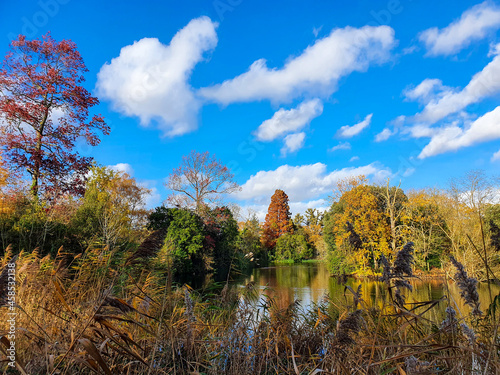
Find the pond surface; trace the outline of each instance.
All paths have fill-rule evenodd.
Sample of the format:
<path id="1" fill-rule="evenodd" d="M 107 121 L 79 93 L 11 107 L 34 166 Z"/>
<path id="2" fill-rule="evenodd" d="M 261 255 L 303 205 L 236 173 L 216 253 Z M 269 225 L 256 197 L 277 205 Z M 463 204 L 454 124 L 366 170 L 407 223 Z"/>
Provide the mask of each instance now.
<path id="1" fill-rule="evenodd" d="M 280 265 L 262 268 L 254 269 L 252 274 L 235 283 L 241 287 L 252 281 L 256 284 L 262 293 L 276 297 L 279 307 L 285 308 L 298 299 L 303 307 L 309 306 L 314 302 L 319 302 L 327 293 L 331 300 L 340 305 L 351 304 L 353 300 L 351 292 L 345 291 L 345 287 L 334 277 L 330 277 L 329 273 L 324 264 L 318 262 L 289 265 Z M 453 281 L 435 278 L 423 280 L 415 279 L 411 281 L 413 292 L 405 293 L 407 303 L 419 302 L 443 299 L 438 306 L 432 309 L 426 314 L 427 318 L 434 320 L 442 319 L 448 303 L 459 309 L 462 314 L 466 315 L 470 313 L 471 308 L 465 305 L 461 297 L 459 288 Z M 382 307 L 385 301 L 390 300 L 386 284 L 381 282 L 364 279 L 349 278 L 346 284 L 355 290 L 361 285 L 362 298 L 369 307 Z M 488 289 L 486 284 L 479 284 L 478 289 L 482 311 L 486 311 L 490 301 Z M 500 286 L 492 285 L 493 298 L 500 292 Z"/>

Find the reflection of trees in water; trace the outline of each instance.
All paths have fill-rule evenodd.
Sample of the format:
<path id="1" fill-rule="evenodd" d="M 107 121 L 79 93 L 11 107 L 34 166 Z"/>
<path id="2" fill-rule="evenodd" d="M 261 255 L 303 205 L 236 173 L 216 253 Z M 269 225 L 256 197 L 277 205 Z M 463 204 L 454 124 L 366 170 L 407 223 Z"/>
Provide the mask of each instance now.
<path id="1" fill-rule="evenodd" d="M 255 281 L 263 289 L 267 286 L 266 294 L 276 297 L 279 308 L 285 308 L 299 298 L 303 306 L 314 302 L 318 302 L 324 294 L 328 293 L 331 299 L 340 305 L 353 304 L 352 294 L 345 290 L 345 286 L 338 283 L 336 278 L 330 276 L 324 264 L 302 264 L 298 265 L 282 266 L 254 270 L 251 278 L 244 281 Z M 413 292 L 405 292 L 407 302 L 410 303 L 437 300 L 447 294 L 447 287 L 444 279 L 429 279 L 419 280 L 415 279 L 410 282 L 413 286 Z M 369 307 L 383 308 L 384 303 L 390 302 L 389 294 L 386 285 L 382 282 L 349 278 L 346 284 L 356 291 L 360 284 L 363 299 Z M 431 309 L 424 317 L 438 321 L 444 318 L 444 311 L 449 304 L 457 309 L 464 315 L 468 315 L 471 311 L 470 307 L 466 306 L 460 296 L 460 291 L 454 282 L 448 281 L 448 287 L 451 296 L 450 300 L 443 299 L 438 308 Z M 489 304 L 489 297 L 486 285 L 479 284 L 478 291 L 482 311 L 486 310 Z M 492 291 L 496 296 L 500 291 L 500 287 L 492 285 Z"/>
<path id="2" fill-rule="evenodd" d="M 282 266 L 272 267 L 268 267 L 255 270 L 255 278 L 260 286 L 268 286 L 274 288 L 278 287 L 281 288 L 309 288 L 318 272 L 318 267 L 305 264 L 299 265 Z"/>

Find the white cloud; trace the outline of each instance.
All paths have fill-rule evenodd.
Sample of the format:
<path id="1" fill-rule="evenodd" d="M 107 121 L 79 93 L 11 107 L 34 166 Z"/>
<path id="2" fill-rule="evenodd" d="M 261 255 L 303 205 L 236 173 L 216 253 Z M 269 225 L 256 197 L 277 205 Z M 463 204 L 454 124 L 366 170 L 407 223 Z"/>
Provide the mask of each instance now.
<path id="1" fill-rule="evenodd" d="M 335 146 L 334 146 L 327 151 L 333 152 L 339 150 L 350 150 L 351 148 L 351 144 L 348 142 L 342 142 Z"/>
<path id="2" fill-rule="evenodd" d="M 443 91 L 439 92 L 434 95 L 430 95 L 426 98 L 427 103 L 423 111 L 414 116 L 415 121 L 431 124 L 435 123 L 451 114 L 459 112 L 469 105 L 477 102 L 500 91 L 500 55 L 497 55 L 483 70 L 474 75 L 466 87 L 460 91 L 454 90 L 442 85 Z M 423 83 L 430 80 L 424 80 Z M 422 94 L 419 98 L 423 98 Z"/>
<path id="3" fill-rule="evenodd" d="M 349 161 L 352 162 L 356 161 L 360 159 L 358 156 L 354 156 L 352 157 L 351 157 Z"/>
<path id="4" fill-rule="evenodd" d="M 443 85 L 441 79 L 426 79 L 417 86 L 413 88 L 407 88 L 404 92 L 406 99 L 419 102 L 425 104 L 432 100 L 439 98 L 444 96 L 452 91 L 449 87 Z"/>
<path id="5" fill-rule="evenodd" d="M 134 172 L 134 171 L 131 165 L 127 163 L 117 163 L 119 164 L 107 166 L 111 169 L 117 172 L 122 172 L 128 174 L 129 176 L 133 176 Z"/>
<path id="6" fill-rule="evenodd" d="M 425 44 L 428 56 L 447 55 L 455 54 L 475 41 L 485 38 L 486 36 L 500 27 L 500 10 L 493 2 L 486 1 L 467 10 L 461 15 L 460 19 L 453 22 L 446 27 L 440 30 L 436 27 L 428 29 L 419 34 L 419 40 Z"/>
<path id="7" fill-rule="evenodd" d="M 428 138 L 432 137 L 437 134 L 440 130 L 439 128 L 433 128 L 426 124 L 417 124 L 412 126 L 405 129 L 404 129 L 403 133 L 407 134 L 408 133 L 414 138 Z M 458 121 L 455 121 L 451 124 L 455 126 L 458 124 Z"/>
<path id="8" fill-rule="evenodd" d="M 281 153 L 284 157 L 288 152 L 294 152 L 300 149 L 304 146 L 305 136 L 305 134 L 306 133 L 303 132 L 299 133 L 291 134 L 285 137 L 284 142 L 285 143 L 282 149 L 281 148 Z"/>
<path id="9" fill-rule="evenodd" d="M 263 204 L 268 201 L 277 188 L 285 191 L 292 202 L 298 202 L 321 198 L 324 195 L 332 192 L 339 180 L 349 177 L 363 175 L 370 177 L 376 181 L 382 181 L 391 174 L 390 170 L 374 163 L 365 166 L 345 168 L 331 172 L 327 172 L 327 166 L 322 163 L 318 163 L 309 165 L 295 166 L 283 165 L 275 170 L 267 171 L 261 171 L 250 177 L 242 186 L 242 190 L 234 195 L 241 200 L 252 200 L 257 204 Z"/>
<path id="10" fill-rule="evenodd" d="M 312 45 L 306 48 L 299 56 L 290 58 L 281 69 L 277 68 L 269 68 L 265 59 L 256 60 L 245 73 L 214 86 L 200 89 L 200 94 L 210 100 L 225 104 L 267 99 L 274 101 L 287 101 L 307 94 L 314 95 L 328 96 L 336 90 L 339 79 L 355 71 L 366 71 L 371 64 L 384 62 L 389 59 L 391 49 L 395 46 L 394 30 L 387 26 L 366 26 L 358 29 L 350 27 L 335 29 L 327 36 L 318 40 Z"/>
<path id="11" fill-rule="evenodd" d="M 418 157 L 421 159 L 466 147 L 472 146 L 476 144 L 500 138 L 500 106 L 487 113 L 473 122 L 469 125 L 463 128 L 459 127 L 456 123 L 439 129 L 435 130 L 428 145 L 426 145 Z"/>
<path id="12" fill-rule="evenodd" d="M 328 201 L 325 199 L 320 199 L 316 200 L 307 201 L 299 202 L 290 202 L 289 205 L 291 214 L 292 212 L 292 217 L 299 213 L 303 215 L 308 208 L 319 209 L 317 210 L 323 211 L 327 210 L 329 207 Z"/>
<path id="13" fill-rule="evenodd" d="M 493 161 L 497 161 L 500 160 L 500 150 L 496 152 L 495 152 L 492 157 L 491 159 L 492 163 Z"/>
<path id="14" fill-rule="evenodd" d="M 393 134 L 393 133 L 389 128 L 385 128 L 381 131 L 383 132 L 378 133 L 375 138 L 375 142 L 381 142 L 386 140 L 390 138 Z"/>
<path id="15" fill-rule="evenodd" d="M 289 110 L 281 109 L 274 113 L 271 119 L 264 121 L 255 132 L 257 139 L 261 141 L 271 141 L 287 133 L 297 131 L 301 129 L 322 113 L 323 109 L 323 103 L 318 99 L 311 100 L 302 102 L 298 107 Z"/>
<path id="16" fill-rule="evenodd" d="M 337 136 L 343 138 L 350 138 L 361 133 L 364 129 L 370 125 L 373 114 L 368 114 L 364 119 L 364 120 L 354 125 L 350 126 L 346 125 L 341 127 L 337 132 Z"/>
<path id="17" fill-rule="evenodd" d="M 96 86 L 99 97 L 110 101 L 114 109 L 128 116 L 137 116 L 140 120 L 142 125 L 147 126 L 154 120 L 164 134 L 170 136 L 180 135 L 194 130 L 197 126 L 197 115 L 200 105 L 192 87 L 188 83 L 192 71 L 197 63 L 203 60 L 203 53 L 211 50 L 217 45 L 216 24 L 206 17 L 200 17 L 191 21 L 173 37 L 169 45 L 165 45 L 155 38 L 145 38 L 121 49 L 120 55 L 103 66 L 98 74 L 98 80 Z"/>

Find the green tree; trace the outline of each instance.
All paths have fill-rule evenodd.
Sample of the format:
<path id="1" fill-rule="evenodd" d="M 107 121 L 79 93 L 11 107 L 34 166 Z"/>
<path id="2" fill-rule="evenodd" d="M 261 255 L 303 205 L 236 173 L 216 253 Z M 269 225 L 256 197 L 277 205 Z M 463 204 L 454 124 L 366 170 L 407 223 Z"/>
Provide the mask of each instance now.
<path id="1" fill-rule="evenodd" d="M 172 267 L 175 275 L 179 277 L 206 274 L 211 268 L 211 260 L 206 257 L 203 251 L 205 235 L 204 225 L 200 217 L 190 211 L 181 209 L 171 209 L 172 220 L 170 222 L 164 242 L 164 246 L 160 255 L 161 259 L 165 262 L 167 267 Z"/>
<path id="2" fill-rule="evenodd" d="M 297 213 L 292 220 L 294 227 L 297 228 L 302 227 L 306 221 L 306 218 L 302 215 L 299 213 Z"/>
<path id="3" fill-rule="evenodd" d="M 157 207 L 149 214 L 148 219 L 148 226 L 147 224 L 148 229 L 153 230 L 168 229 L 170 223 L 172 219 L 172 208 L 168 208 L 162 205 L 162 206 Z"/>
<path id="4" fill-rule="evenodd" d="M 335 227 L 337 219 L 344 212 L 344 202 L 340 202 L 338 203 L 333 203 L 329 210 L 325 213 L 322 221 L 324 225 L 323 229 L 322 236 L 327 248 L 326 263 L 327 268 L 332 275 L 352 274 L 356 267 L 355 260 L 347 247 L 337 247 L 336 239 L 337 235 Z"/>
<path id="5" fill-rule="evenodd" d="M 238 224 L 233 217 L 232 213 L 228 207 L 217 207 L 214 209 L 209 209 L 204 212 L 203 219 L 205 226 L 206 237 L 205 240 L 205 253 L 212 254 L 213 260 L 213 265 L 217 279 L 222 280 L 227 278 L 232 266 L 238 267 L 237 257 L 238 243 Z"/>
<path id="6" fill-rule="evenodd" d="M 241 253 L 243 254 L 245 258 L 249 260 L 250 264 L 254 263 L 258 265 L 262 265 L 268 263 L 267 254 L 264 250 L 263 246 L 261 242 L 261 229 L 260 224 L 256 216 L 254 214 L 253 217 L 249 219 L 244 223 L 243 227 L 240 232 L 240 240 L 239 244 Z"/>
<path id="7" fill-rule="evenodd" d="M 310 259 L 313 257 L 313 250 L 309 245 L 304 235 L 298 234 L 285 233 L 276 240 L 275 255 L 276 260 L 292 260 L 296 262 L 303 260 Z"/>

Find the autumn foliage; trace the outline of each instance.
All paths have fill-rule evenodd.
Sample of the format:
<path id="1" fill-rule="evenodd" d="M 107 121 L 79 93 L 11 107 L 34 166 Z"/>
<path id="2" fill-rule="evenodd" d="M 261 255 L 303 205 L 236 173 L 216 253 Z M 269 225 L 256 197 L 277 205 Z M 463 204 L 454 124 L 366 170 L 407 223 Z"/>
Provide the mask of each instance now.
<path id="1" fill-rule="evenodd" d="M 89 119 L 89 109 L 100 102 L 81 85 L 84 81 L 83 75 L 87 69 L 74 43 L 70 40 L 56 41 L 48 34 L 41 39 L 28 40 L 22 35 L 11 43 L 11 52 L 7 54 L 0 69 L 0 120 L 3 124 L 0 140 L 8 160 L 13 168 L 27 172 L 31 177 L 31 194 L 37 197 L 42 187 L 44 192 L 55 193 L 67 192 L 79 194 L 83 194 L 85 174 L 91 165 L 92 158 L 81 156 L 74 150 L 77 142 L 84 142 L 92 146 L 98 145 L 99 141 L 96 130 L 108 135 L 109 129 L 101 115 L 96 115 Z"/>
<path id="2" fill-rule="evenodd" d="M 293 226 L 292 226 L 290 209 L 288 203 L 288 197 L 284 191 L 277 189 L 271 198 L 271 203 L 270 203 L 263 228 L 262 239 L 263 245 L 268 248 L 273 248 L 276 244 L 277 239 L 284 234 L 292 231 Z"/>
<path id="3" fill-rule="evenodd" d="M 339 249 L 346 247 L 350 248 L 350 252 L 353 256 L 355 262 L 362 268 L 372 265 L 383 254 L 388 257 L 391 257 L 390 241 L 391 241 L 390 230 L 390 226 L 385 212 L 379 203 L 378 197 L 376 196 L 372 187 L 366 184 L 366 180 L 363 178 L 354 180 L 347 184 L 343 185 L 350 186 L 343 191 L 339 199 L 340 210 L 339 214 L 335 216 L 334 232 L 336 233 L 336 244 Z M 360 236 L 360 241 L 352 241 L 356 236 Z"/>

